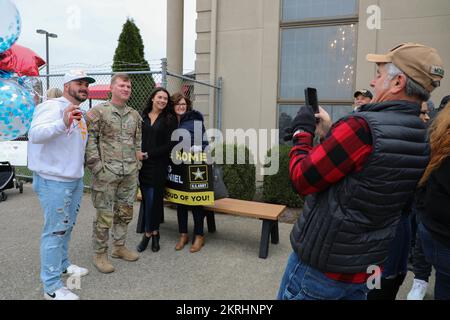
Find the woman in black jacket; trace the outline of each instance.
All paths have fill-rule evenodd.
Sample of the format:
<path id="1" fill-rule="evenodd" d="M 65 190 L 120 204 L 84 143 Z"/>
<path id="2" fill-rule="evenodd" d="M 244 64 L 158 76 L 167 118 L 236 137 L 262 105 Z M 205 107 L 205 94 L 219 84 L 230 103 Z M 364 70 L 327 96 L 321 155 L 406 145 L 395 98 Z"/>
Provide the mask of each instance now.
<path id="1" fill-rule="evenodd" d="M 137 247 L 138 252 L 144 251 L 147 247 L 150 239 L 152 239 L 152 251 L 157 252 L 160 248 L 159 241 L 160 237 L 159 230 L 159 226 L 163 212 L 163 203 L 164 191 L 171 146 L 171 135 L 177 124 L 173 112 L 173 106 L 171 102 L 169 93 L 166 89 L 158 87 L 152 93 L 142 114 L 143 121 L 142 132 L 142 152 L 146 155 L 141 169 L 139 173 L 139 180 L 142 198 L 137 227 L 137 233 L 144 233 L 142 240 Z"/>
<path id="2" fill-rule="evenodd" d="M 188 98 L 181 93 L 175 93 L 171 98 L 174 107 L 174 111 L 178 121 L 178 128 L 187 130 L 190 134 L 190 140 L 188 144 L 190 151 L 201 152 L 208 145 L 207 141 L 203 139 L 205 134 L 204 119 L 201 113 L 192 109 L 192 104 L 189 98 Z M 180 238 L 174 249 L 177 250 L 182 250 L 189 240 L 188 237 L 188 210 L 191 209 L 193 214 L 194 222 L 194 241 L 190 249 L 191 254 L 192 253 L 200 251 L 204 244 L 204 220 L 205 214 L 202 206 L 191 206 L 179 204 L 177 206 L 177 214 Z M 200 124 L 199 129 L 201 126 L 201 140 L 197 142 L 200 144 L 196 145 L 194 128 L 196 122 Z"/>
<path id="3" fill-rule="evenodd" d="M 436 300 L 450 300 L 450 187 L 450 103 L 448 103 L 444 109 L 440 112 L 432 124 L 430 130 L 431 159 L 419 184 L 426 187 L 425 206 L 425 211 L 421 216 L 421 222 L 419 225 L 419 232 L 423 248 L 427 261 L 433 265 L 436 271 L 436 276 L 434 296 Z"/>

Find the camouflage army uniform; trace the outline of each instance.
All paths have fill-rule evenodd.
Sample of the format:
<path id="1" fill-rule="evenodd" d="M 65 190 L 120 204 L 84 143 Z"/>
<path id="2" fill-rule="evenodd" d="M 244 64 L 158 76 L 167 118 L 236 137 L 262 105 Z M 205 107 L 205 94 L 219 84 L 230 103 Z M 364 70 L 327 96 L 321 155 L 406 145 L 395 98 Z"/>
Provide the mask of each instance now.
<path id="1" fill-rule="evenodd" d="M 142 164 L 137 158 L 136 152 L 141 151 L 141 138 L 142 119 L 137 111 L 127 106 L 123 107 L 116 107 L 109 101 L 96 106 L 89 111 L 86 116 L 89 135 L 86 151 L 86 164 L 93 174 L 92 181 L 92 200 L 97 212 L 94 220 L 93 231 L 93 242 L 95 253 L 106 253 L 108 247 L 109 231 L 112 226 L 113 245 L 118 246 L 124 246 L 127 231 L 127 227 L 133 216 L 133 204 L 136 198 L 137 184 L 137 174 Z"/>

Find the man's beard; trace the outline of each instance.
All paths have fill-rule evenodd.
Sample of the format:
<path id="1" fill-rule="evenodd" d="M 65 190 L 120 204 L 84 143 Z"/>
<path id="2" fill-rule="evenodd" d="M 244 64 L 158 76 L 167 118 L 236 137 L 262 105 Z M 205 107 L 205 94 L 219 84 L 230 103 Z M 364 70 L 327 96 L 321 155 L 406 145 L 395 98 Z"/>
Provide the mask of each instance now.
<path id="1" fill-rule="evenodd" d="M 70 88 L 69 87 L 69 92 L 68 90 L 69 95 L 79 102 L 81 103 L 87 100 L 88 94 L 87 94 L 88 92 L 86 91 L 86 95 L 85 99 L 84 97 L 82 98 L 79 93 L 74 90 Z"/>

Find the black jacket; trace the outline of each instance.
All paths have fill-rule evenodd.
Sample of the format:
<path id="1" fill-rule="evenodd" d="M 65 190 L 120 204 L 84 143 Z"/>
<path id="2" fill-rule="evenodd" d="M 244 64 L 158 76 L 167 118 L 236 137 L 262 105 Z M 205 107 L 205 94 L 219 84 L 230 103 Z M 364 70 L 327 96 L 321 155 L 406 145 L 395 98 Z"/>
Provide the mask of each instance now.
<path id="1" fill-rule="evenodd" d="M 148 152 L 148 159 L 143 161 L 142 167 L 139 173 L 139 181 L 141 185 L 146 186 L 160 188 L 164 188 L 167 174 L 167 170 L 170 154 L 170 150 L 172 145 L 171 140 L 171 134 L 177 125 L 176 118 L 172 116 L 168 117 L 160 114 L 152 126 L 148 114 L 143 114 L 142 139 L 142 152 Z"/>
<path id="2" fill-rule="evenodd" d="M 191 137 L 190 146 L 198 145 L 202 145 L 202 150 L 209 144 L 205 135 L 204 118 L 200 111 L 192 110 L 187 112 L 181 117 L 178 129 L 185 129 L 190 133 Z M 195 135 L 196 131 L 195 133 L 196 123 L 199 129 L 200 127 L 201 129 L 201 136 L 197 137 Z M 197 138 L 198 141 L 195 141 L 195 138 Z"/>
<path id="3" fill-rule="evenodd" d="M 353 172 L 337 183 L 325 190 L 307 197 L 303 213 L 298 220 L 291 234 L 291 243 L 294 250 L 303 262 L 324 272 L 347 273 L 355 273 L 366 272 L 369 265 L 380 265 L 386 260 L 389 244 L 395 235 L 396 226 L 402 213 L 409 204 L 417 184 L 428 162 L 428 146 L 426 142 L 426 128 L 418 117 L 420 109 L 419 104 L 403 101 L 391 101 L 383 103 L 363 105 L 361 112 L 350 115 L 364 118 L 368 124 L 371 132 L 373 149 L 364 166 L 359 172 Z"/>
<path id="4" fill-rule="evenodd" d="M 448 156 L 442 163 L 439 168 L 432 172 L 426 185 L 425 210 L 421 217 L 422 222 L 435 240 L 450 248 L 450 156 Z"/>
<path id="5" fill-rule="evenodd" d="M 148 152 L 148 159 L 143 161 L 143 165 L 139 173 L 139 177 L 140 187 L 154 187 L 153 202 L 151 209 L 147 208 L 147 212 L 144 212 L 146 201 L 144 192 L 142 192 L 142 199 L 136 229 L 136 233 L 145 233 L 145 221 L 149 219 L 149 215 L 153 215 L 157 219 L 163 218 L 163 204 L 164 190 L 171 147 L 171 135 L 176 126 L 176 118 L 171 116 L 165 116 L 161 113 L 152 126 L 148 114 L 143 114 L 142 139 L 142 152 Z"/>

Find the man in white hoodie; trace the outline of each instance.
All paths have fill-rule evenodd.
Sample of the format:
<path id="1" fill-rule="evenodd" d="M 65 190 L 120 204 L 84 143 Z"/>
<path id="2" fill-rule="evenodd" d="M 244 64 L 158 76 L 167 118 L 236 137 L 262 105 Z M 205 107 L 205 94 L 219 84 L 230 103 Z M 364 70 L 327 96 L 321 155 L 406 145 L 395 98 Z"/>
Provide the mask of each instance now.
<path id="1" fill-rule="evenodd" d="M 29 139 L 28 154 L 28 168 L 33 171 L 33 189 L 37 194 L 44 212 L 44 223 L 41 238 L 40 254 L 41 258 L 41 278 L 44 289 L 44 298 L 50 300 L 76 300 L 80 298 L 64 286 L 61 278 L 63 274 L 80 277 L 87 274 L 89 270 L 71 264 L 68 255 L 68 249 L 71 233 L 76 220 L 83 191 L 84 161 L 85 149 L 87 141 L 87 128 L 79 105 L 88 98 L 88 85 L 96 81 L 92 78 L 87 76 L 85 72 L 80 70 L 74 70 L 67 73 L 64 78 L 64 92 L 62 97 L 45 101 L 36 108 L 28 135 Z"/>

